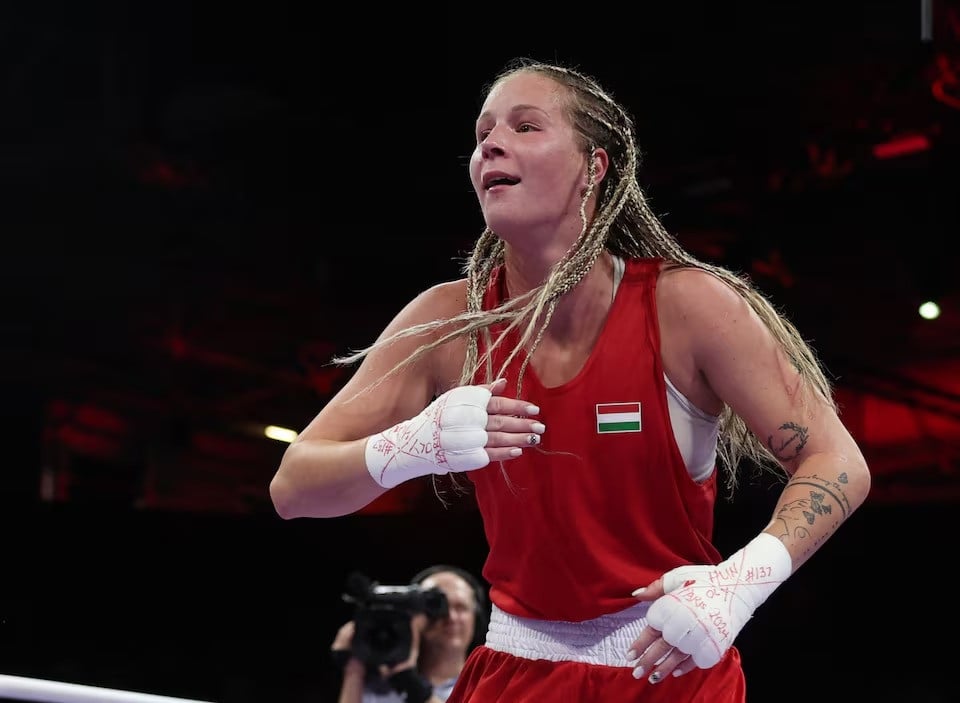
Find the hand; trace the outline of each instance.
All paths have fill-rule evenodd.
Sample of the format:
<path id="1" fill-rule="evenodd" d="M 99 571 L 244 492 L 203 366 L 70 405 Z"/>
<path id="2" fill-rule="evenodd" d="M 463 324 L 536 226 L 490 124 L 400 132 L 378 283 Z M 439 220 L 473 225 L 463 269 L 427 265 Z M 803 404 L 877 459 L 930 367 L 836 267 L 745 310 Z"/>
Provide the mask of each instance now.
<path id="1" fill-rule="evenodd" d="M 540 410 L 526 401 L 494 395 L 505 389 L 506 381 L 501 379 L 490 384 L 456 387 L 441 395 L 416 417 L 398 424 L 368 439 L 365 450 L 366 465 L 374 480 L 383 487 L 390 488 L 414 477 L 479 469 L 491 462 L 508 460 L 522 455 L 522 447 L 536 445 L 545 427 L 540 423 L 527 418 Z"/>
<path id="2" fill-rule="evenodd" d="M 487 435 L 485 448 L 489 461 L 506 461 L 522 455 L 523 448 L 539 445 L 541 436 L 545 430 L 545 426 L 540 422 L 528 417 L 539 413 L 539 408 L 527 401 L 499 395 L 506 387 L 506 378 L 482 386 L 492 393 L 487 405 L 487 416 L 485 428 Z"/>
<path id="3" fill-rule="evenodd" d="M 762 532 L 746 546 L 718 565 L 699 565 L 679 567 L 668 572 L 648 586 L 633 592 L 640 601 L 653 601 L 647 615 L 648 625 L 633 644 L 627 656 L 634 663 L 634 676 L 638 678 L 649 672 L 649 682 L 656 683 L 669 675 L 680 676 L 696 667 L 709 668 L 718 663 L 755 610 L 792 572 L 792 563 L 789 553 L 779 539 Z"/>
<path id="4" fill-rule="evenodd" d="M 429 625 L 429 621 L 425 614 L 420 613 L 413 616 L 410 623 L 411 629 L 411 643 L 410 654 L 406 660 L 392 667 L 380 666 L 380 673 L 389 683 L 392 689 L 400 694 L 407 703 L 440 703 L 433 693 L 433 685 L 418 670 L 419 648 L 422 635 Z"/>
<path id="5" fill-rule="evenodd" d="M 331 646 L 331 650 L 336 651 L 351 651 L 352 647 L 352 642 L 355 631 L 355 625 L 354 621 L 349 621 L 340 627 Z"/>
<path id="6" fill-rule="evenodd" d="M 413 615 L 410 622 L 411 630 L 411 642 L 410 651 L 407 659 L 392 666 L 384 665 L 380 665 L 379 670 L 382 677 L 386 679 L 394 674 L 407 669 L 416 669 L 419 656 L 419 651 L 421 638 L 424 631 L 429 626 L 429 621 L 426 615 L 422 613 L 418 613 Z"/>
<path id="7" fill-rule="evenodd" d="M 366 665 L 352 654 L 352 645 L 355 633 L 355 621 L 348 621 L 339 628 L 331 648 L 333 659 L 343 670 L 344 678 L 362 681 L 365 675 Z"/>

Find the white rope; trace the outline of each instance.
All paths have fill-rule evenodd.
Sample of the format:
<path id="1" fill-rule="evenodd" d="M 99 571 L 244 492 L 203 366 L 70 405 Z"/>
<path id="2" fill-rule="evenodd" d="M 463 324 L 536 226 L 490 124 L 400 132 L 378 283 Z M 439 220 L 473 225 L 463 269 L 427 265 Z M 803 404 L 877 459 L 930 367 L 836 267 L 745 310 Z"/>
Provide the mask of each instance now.
<path id="1" fill-rule="evenodd" d="M 211 703 L 207 701 L 201 701 L 84 685 L 0 674 L 0 698 L 47 703 Z"/>

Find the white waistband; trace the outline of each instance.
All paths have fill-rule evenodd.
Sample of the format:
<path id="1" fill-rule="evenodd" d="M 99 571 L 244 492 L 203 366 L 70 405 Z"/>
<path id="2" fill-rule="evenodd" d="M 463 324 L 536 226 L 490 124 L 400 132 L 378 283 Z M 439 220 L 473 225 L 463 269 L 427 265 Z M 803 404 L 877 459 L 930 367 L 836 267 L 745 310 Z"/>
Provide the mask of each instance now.
<path id="1" fill-rule="evenodd" d="M 647 624 L 645 616 L 650 603 L 640 603 L 624 610 L 582 622 L 548 621 L 519 617 L 506 613 L 493 605 L 485 645 L 491 649 L 527 659 L 543 659 L 553 661 L 568 661 L 609 666 L 626 667 L 630 666 L 625 654 Z"/>

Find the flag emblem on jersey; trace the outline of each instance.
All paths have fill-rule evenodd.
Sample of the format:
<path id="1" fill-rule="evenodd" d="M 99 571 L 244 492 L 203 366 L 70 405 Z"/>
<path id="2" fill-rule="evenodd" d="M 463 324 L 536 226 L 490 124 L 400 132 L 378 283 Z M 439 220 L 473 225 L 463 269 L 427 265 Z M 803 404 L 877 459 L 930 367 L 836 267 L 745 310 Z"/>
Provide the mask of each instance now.
<path id="1" fill-rule="evenodd" d="M 636 432 L 641 432 L 641 415 L 639 402 L 628 402 L 626 403 L 615 403 L 597 404 L 596 408 L 597 424 L 597 433 Z"/>

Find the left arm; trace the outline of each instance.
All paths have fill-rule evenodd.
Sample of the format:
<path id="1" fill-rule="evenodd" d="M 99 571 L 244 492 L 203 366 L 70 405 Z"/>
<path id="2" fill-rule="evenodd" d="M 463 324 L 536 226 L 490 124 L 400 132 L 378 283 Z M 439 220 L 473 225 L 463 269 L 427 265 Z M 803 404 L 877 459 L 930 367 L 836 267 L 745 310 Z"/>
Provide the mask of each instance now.
<path id="1" fill-rule="evenodd" d="M 382 664 L 380 671 L 381 675 L 390 682 L 392 688 L 404 697 L 405 703 L 441 703 L 440 699 L 435 694 L 431 683 L 419 670 L 420 647 L 423 633 L 429 623 L 427 617 L 422 613 L 417 613 L 411 619 L 411 644 L 410 651 L 406 660 L 391 667 Z"/>
<path id="2" fill-rule="evenodd" d="M 700 377 L 715 397 L 743 419 L 750 431 L 761 440 L 790 476 L 762 533 L 720 565 L 687 566 L 674 569 L 637 594 L 639 599 L 655 601 L 648 612 L 649 625 L 632 646 L 640 676 L 654 673 L 653 683 L 676 671 L 683 674 L 696 666 L 707 669 L 719 661 L 749 617 L 775 588 L 813 555 L 866 498 L 870 488 L 870 474 L 861 451 L 828 400 L 802 381 L 799 373 L 751 306 L 718 278 L 699 270 L 680 271 L 684 283 L 673 288 L 679 299 L 673 302 L 683 313 L 687 344 Z M 654 662 L 674 650 L 658 667 Z"/>
<path id="3" fill-rule="evenodd" d="M 801 382 L 801 377 L 759 317 L 741 297 L 711 275 L 692 272 L 698 279 L 688 294 L 703 302 L 695 307 L 693 323 L 696 333 L 691 337 L 695 362 L 714 393 L 743 419 L 790 476 L 764 531 L 780 540 L 790 553 L 793 570 L 804 564 L 864 501 L 870 489 L 870 475 L 861 451 L 828 400 Z"/>

